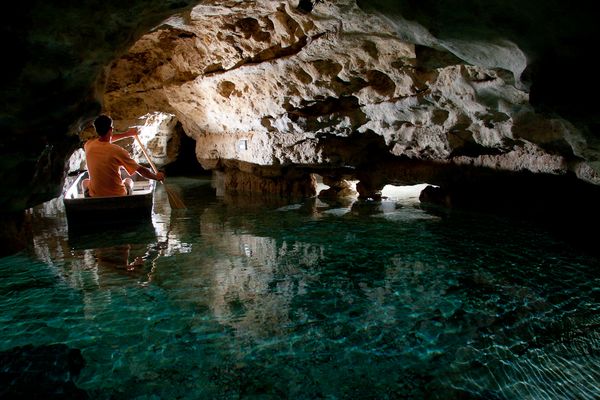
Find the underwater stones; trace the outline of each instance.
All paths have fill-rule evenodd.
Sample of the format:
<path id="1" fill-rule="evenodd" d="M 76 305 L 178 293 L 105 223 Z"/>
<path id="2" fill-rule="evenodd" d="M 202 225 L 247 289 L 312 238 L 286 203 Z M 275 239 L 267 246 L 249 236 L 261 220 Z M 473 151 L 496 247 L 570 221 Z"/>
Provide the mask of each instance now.
<path id="1" fill-rule="evenodd" d="M 89 398 L 86 392 L 75 385 L 74 380 L 86 364 L 79 349 L 72 349 L 63 344 L 52 344 L 39 346 L 27 345 L 0 352 L 0 364 L 2 368 L 0 372 L 0 398 L 14 398 L 72 399 L 76 400 Z"/>

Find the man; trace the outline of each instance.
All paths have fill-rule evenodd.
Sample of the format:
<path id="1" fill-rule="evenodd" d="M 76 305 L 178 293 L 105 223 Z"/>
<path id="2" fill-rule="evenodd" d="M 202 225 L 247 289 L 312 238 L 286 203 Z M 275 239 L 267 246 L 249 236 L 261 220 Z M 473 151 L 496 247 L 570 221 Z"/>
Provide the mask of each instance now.
<path id="1" fill-rule="evenodd" d="M 89 179 L 84 180 L 82 184 L 86 194 L 92 197 L 101 196 L 118 196 L 130 194 L 133 188 L 133 182 L 131 178 L 121 179 L 120 167 L 124 168 L 130 176 L 136 173 L 146 178 L 160 181 L 164 181 L 164 174 L 160 171 L 156 174 L 149 169 L 138 164 L 124 148 L 111 142 L 137 135 L 137 128 L 131 128 L 123 133 L 117 134 L 113 133 L 113 121 L 108 115 L 99 115 L 94 122 L 94 126 L 99 137 L 87 141 L 84 146 L 86 157 Z"/>

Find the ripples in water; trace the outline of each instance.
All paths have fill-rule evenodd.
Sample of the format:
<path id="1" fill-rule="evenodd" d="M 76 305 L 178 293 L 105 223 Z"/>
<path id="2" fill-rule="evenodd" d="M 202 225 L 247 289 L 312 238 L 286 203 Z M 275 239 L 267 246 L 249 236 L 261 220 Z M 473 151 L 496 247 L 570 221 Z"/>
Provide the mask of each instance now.
<path id="1" fill-rule="evenodd" d="M 339 204 L 311 199 L 301 203 L 286 204 L 276 199 L 266 202 L 246 197 L 216 198 L 207 180 L 178 180 L 188 210 L 170 211 L 164 192 L 158 192 L 151 223 L 97 232 L 69 232 L 59 201 L 32 211 L 36 229 L 31 251 L 0 260 L 0 329 L 3 351 L 30 344 L 40 346 L 59 342 L 80 350 L 87 364 L 74 382 L 94 398 L 294 398 L 383 399 L 387 398 L 588 399 L 599 398 L 599 284 L 597 259 L 580 252 L 539 229 L 522 222 L 465 213 L 440 213 L 393 199 Z"/>

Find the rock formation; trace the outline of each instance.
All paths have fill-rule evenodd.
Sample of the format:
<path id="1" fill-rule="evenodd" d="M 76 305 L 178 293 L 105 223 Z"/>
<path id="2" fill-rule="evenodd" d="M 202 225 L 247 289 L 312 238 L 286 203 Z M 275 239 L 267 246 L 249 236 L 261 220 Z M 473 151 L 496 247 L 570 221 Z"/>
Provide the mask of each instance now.
<path id="1" fill-rule="evenodd" d="M 204 169 L 218 171 L 227 190 L 314 195 L 314 172 L 335 183 L 358 179 L 357 189 L 361 197 L 376 197 L 385 184 L 431 183 L 445 192 L 428 198 L 453 198 L 445 204 L 517 203 L 534 205 L 568 188 L 592 204 L 600 179 L 598 119 L 591 100 L 599 87 L 586 73 L 587 58 L 598 29 L 588 5 L 566 5 L 558 1 L 440 1 L 332 0 L 268 1 L 207 0 L 197 5 L 191 1 L 136 1 L 123 4 L 86 1 L 74 5 L 33 2 L 9 7 L 10 21 L 2 27 L 2 40 L 12 60 L 0 87 L 4 103 L 1 175 L 6 188 L 0 197 L 2 211 L 19 223 L 21 210 L 59 195 L 72 152 L 80 146 L 77 136 L 101 109 L 114 116 L 118 129 L 137 124 L 142 117 L 148 129 L 147 142 L 157 163 L 165 166 L 176 158 L 183 135 L 194 139 L 196 157 Z M 17 223 L 5 231 L 20 230 Z"/>
<path id="2" fill-rule="evenodd" d="M 368 179 L 364 172 L 383 160 L 399 159 L 430 163 L 434 169 L 447 164 L 507 171 L 568 175 L 599 184 L 598 165 L 587 146 L 586 125 L 576 125 L 565 118 L 539 113 L 530 103 L 530 82 L 522 78 L 528 66 L 527 54 L 515 43 L 503 38 L 474 40 L 437 38 L 423 27 L 399 17 L 365 13 L 353 0 L 311 3 L 310 13 L 291 2 L 254 1 L 239 3 L 212 1 L 195 7 L 187 18 L 172 18 L 136 42 L 112 67 L 106 89 L 105 106 L 114 116 L 125 120 L 158 110 L 175 114 L 186 134 L 195 139 L 198 161 L 207 169 L 233 168 L 235 162 L 252 164 L 257 172 L 261 167 L 292 166 L 309 170 L 354 170 L 353 175 Z M 429 172 L 401 176 L 373 177 L 378 186 L 387 183 L 419 183 L 433 178 Z M 431 183 L 444 184 L 444 179 L 434 179 Z"/>

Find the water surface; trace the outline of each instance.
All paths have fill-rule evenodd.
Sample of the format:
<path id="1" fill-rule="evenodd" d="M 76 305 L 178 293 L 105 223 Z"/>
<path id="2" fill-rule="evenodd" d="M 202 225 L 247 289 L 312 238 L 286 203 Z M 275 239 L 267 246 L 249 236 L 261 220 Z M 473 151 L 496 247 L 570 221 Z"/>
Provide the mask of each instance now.
<path id="1" fill-rule="evenodd" d="M 86 364 L 74 383 L 94 398 L 344 399 L 453 398 L 518 399 L 592 399 L 600 397 L 600 316 L 600 282 L 599 261 L 529 223 L 484 215 L 430 210 L 413 201 L 388 199 L 381 203 L 366 201 L 338 203 L 309 199 L 297 202 L 249 197 L 216 197 L 207 179 L 170 179 L 178 186 L 188 209 L 171 211 L 163 188 L 157 194 L 152 221 L 137 226 L 88 232 L 69 232 L 60 200 L 33 209 L 34 243 L 29 250 L 0 260 L 0 352 L 27 345 L 40 346 L 61 343 L 81 351 Z"/>

